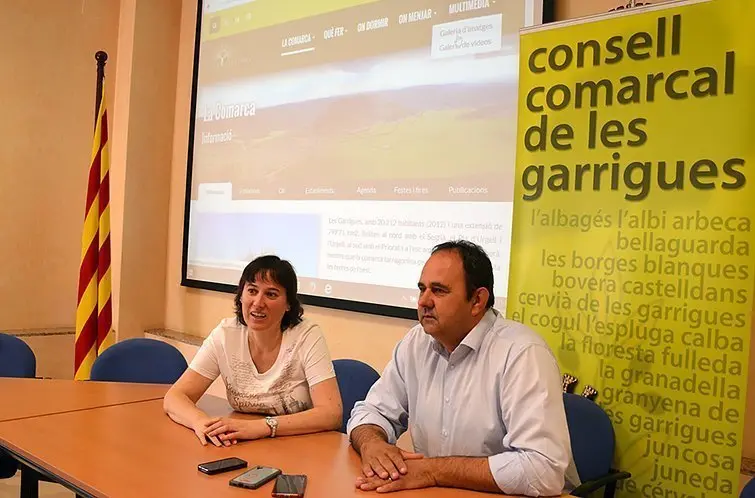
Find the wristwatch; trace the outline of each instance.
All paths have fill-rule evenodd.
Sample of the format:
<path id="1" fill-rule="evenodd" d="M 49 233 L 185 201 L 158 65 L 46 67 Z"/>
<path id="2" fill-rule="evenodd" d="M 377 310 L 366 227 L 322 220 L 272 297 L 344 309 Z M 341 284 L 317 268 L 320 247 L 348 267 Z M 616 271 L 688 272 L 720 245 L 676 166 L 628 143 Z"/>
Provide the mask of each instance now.
<path id="1" fill-rule="evenodd" d="M 269 416 L 265 418 L 266 425 L 267 424 L 271 431 L 269 436 L 273 439 L 276 435 L 278 424 L 277 418 Z"/>

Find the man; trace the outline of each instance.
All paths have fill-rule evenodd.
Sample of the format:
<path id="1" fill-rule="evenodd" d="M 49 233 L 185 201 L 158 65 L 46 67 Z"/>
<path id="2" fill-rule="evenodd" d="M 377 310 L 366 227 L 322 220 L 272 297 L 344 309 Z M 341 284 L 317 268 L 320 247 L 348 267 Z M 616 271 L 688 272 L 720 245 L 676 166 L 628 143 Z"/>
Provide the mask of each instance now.
<path id="1" fill-rule="evenodd" d="M 348 431 L 353 447 L 361 455 L 363 476 L 357 477 L 357 488 L 384 492 L 435 486 L 451 487 L 528 496 L 553 496 L 580 483 L 572 459 L 570 442 L 562 398 L 562 389 L 559 369 L 553 354 L 541 337 L 524 325 L 505 319 L 494 309 L 492 264 L 480 246 L 466 241 L 455 241 L 436 245 L 423 269 L 419 283 L 418 322 L 398 344 L 382 376 L 370 390 L 365 400 L 355 405 L 348 423 Z M 396 439 L 409 428 L 416 453 L 403 452 L 395 446 Z"/>

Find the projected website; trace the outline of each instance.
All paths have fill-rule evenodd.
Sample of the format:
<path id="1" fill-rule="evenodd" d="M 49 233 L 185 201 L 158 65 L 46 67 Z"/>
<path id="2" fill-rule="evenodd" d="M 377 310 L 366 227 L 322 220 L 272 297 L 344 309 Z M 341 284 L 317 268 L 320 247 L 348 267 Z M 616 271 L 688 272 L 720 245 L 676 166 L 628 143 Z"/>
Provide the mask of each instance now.
<path id="1" fill-rule="evenodd" d="M 518 28 L 530 23 L 533 7 L 523 0 L 470 0 L 459 2 L 418 0 L 386 1 L 332 0 L 285 8 L 288 2 L 213 0 L 205 2 L 200 45 L 189 219 L 187 279 L 235 285 L 244 266 L 259 254 L 277 254 L 295 264 L 302 294 L 403 307 L 415 307 L 420 272 L 434 244 L 461 237 L 478 243 L 492 256 L 499 308 L 504 304 L 508 273 L 515 154 L 518 54 Z"/>

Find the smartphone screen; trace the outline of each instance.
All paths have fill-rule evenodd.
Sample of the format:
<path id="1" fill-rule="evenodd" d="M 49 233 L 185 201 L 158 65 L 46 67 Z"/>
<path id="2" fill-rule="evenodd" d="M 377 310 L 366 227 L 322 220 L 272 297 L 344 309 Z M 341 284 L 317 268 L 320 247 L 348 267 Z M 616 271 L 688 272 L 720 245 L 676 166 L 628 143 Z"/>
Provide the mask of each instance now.
<path id="1" fill-rule="evenodd" d="M 256 466 L 248 470 L 242 474 L 232 479 L 229 484 L 236 486 L 254 489 L 257 488 L 281 474 L 281 470 L 274 468 L 260 466 Z"/>
<path id="2" fill-rule="evenodd" d="M 214 474 L 246 467 L 248 462 L 239 458 L 233 457 L 204 463 L 198 465 L 198 470 L 207 474 Z"/>
<path id="3" fill-rule="evenodd" d="M 307 482 L 307 476 L 303 475 L 288 475 L 284 474 L 278 476 L 275 485 L 273 492 L 273 496 L 280 497 L 303 497 Z"/>

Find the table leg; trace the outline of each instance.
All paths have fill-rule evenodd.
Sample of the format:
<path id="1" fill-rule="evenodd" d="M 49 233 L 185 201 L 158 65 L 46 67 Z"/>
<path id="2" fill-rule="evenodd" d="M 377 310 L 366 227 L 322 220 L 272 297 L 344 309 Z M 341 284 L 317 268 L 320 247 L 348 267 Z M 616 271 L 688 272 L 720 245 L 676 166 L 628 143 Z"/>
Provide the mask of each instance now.
<path id="1" fill-rule="evenodd" d="M 21 481 L 20 498 L 38 498 L 39 484 L 39 473 L 32 469 L 22 464 L 21 467 Z"/>

